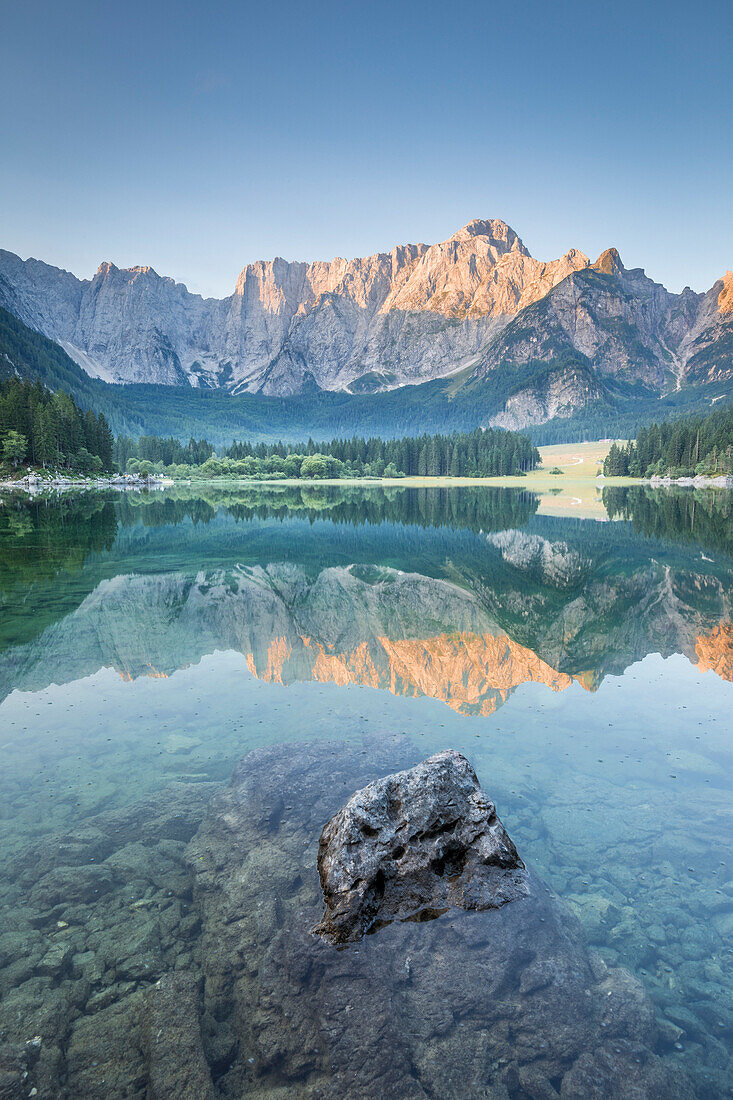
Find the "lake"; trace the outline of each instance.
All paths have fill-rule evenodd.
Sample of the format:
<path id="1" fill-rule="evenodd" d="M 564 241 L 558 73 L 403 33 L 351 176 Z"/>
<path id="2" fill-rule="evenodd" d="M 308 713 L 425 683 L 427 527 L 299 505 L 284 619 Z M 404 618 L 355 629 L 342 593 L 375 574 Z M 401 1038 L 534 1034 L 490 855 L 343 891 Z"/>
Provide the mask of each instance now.
<path id="1" fill-rule="evenodd" d="M 496 488 L 194 487 L 147 493 L 92 493 L 54 500 L 0 499 L 0 812 L 2 875 L 0 886 L 0 1082 L 18 1082 L 16 1096 L 324 1096 L 535 1097 L 611 1096 L 624 1058 L 641 1077 L 636 1096 L 733 1096 L 733 503 L 726 493 L 607 488 L 595 520 L 548 513 L 530 491 Z M 311 957 L 305 917 L 316 903 L 315 853 L 321 825 L 362 784 L 449 747 L 467 756 L 526 865 L 553 891 L 537 924 L 538 943 L 553 926 L 552 959 L 581 959 L 586 1003 L 619 1003 L 613 1021 L 576 1002 L 567 1020 L 597 1019 L 598 1032 L 556 1034 L 554 1021 L 568 1006 L 547 1000 L 556 978 L 526 979 L 491 954 L 506 933 L 501 910 L 391 926 L 365 939 L 361 949 Z M 618 1022 L 633 1008 L 646 1031 Z M 610 1039 L 605 1063 L 599 1053 L 605 1023 Z M 276 819 L 267 807 L 288 790 Z"/>

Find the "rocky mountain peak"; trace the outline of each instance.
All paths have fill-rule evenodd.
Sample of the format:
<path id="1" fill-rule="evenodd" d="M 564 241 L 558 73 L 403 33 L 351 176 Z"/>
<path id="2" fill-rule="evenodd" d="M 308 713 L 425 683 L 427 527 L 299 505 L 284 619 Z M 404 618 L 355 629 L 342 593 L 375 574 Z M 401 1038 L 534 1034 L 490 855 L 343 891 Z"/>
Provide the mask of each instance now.
<path id="1" fill-rule="evenodd" d="M 513 229 L 503 220 L 474 218 L 446 240 L 431 244 L 398 245 L 389 252 L 332 261 L 290 262 L 280 257 L 250 263 L 242 271 L 233 294 L 223 300 L 205 299 L 148 266 L 118 268 L 110 261 L 103 262 L 92 280 L 80 280 L 68 272 L 0 250 L 0 305 L 60 345 L 89 375 L 110 381 L 217 387 L 276 395 L 298 394 L 308 387 L 363 393 L 432 380 L 471 368 L 477 378 L 509 364 L 557 361 L 559 351 L 576 351 L 604 375 L 620 373 L 659 388 L 669 384 L 672 354 L 675 380 L 726 380 L 730 375 L 729 331 L 733 318 L 733 272 L 728 272 L 705 295 L 669 293 L 637 269 L 626 269 L 615 247 L 604 251 L 594 264 L 576 248 L 551 261 L 533 258 Z M 494 414 L 508 416 L 513 427 L 525 425 L 529 405 L 543 421 L 599 399 L 599 387 L 586 376 L 553 372 L 549 382 Z M 624 298 L 620 303 L 614 280 L 572 278 L 587 269 L 623 278 Z"/>
<path id="2" fill-rule="evenodd" d="M 625 270 L 619 254 L 615 247 L 611 247 L 603 252 L 598 258 L 592 268 L 606 274 L 613 275 L 619 275 Z"/>
<path id="3" fill-rule="evenodd" d="M 516 251 L 526 256 L 530 255 L 519 237 L 513 229 L 500 219 L 485 220 L 481 219 L 472 219 L 448 239 L 452 242 L 467 241 L 477 237 L 487 237 L 496 245 L 504 246 L 503 251 Z"/>
<path id="4" fill-rule="evenodd" d="M 175 285 L 175 281 L 169 277 L 163 277 L 159 276 L 155 269 L 148 265 L 136 265 L 119 269 L 114 263 L 105 260 L 99 267 L 95 276 L 102 278 L 116 276 L 121 276 L 124 281 L 131 281 L 140 276 L 150 276 L 155 280 L 162 280 Z"/>

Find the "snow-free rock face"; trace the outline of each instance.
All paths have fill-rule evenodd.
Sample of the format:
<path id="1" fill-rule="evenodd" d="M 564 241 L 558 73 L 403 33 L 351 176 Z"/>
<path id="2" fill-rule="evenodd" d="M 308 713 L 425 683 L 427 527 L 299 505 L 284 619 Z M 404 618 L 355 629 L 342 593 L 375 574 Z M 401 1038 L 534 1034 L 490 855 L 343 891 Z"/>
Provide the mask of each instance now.
<path id="1" fill-rule="evenodd" d="M 706 298 L 687 289 L 675 295 L 646 276 L 642 269 L 625 269 L 616 249 L 609 249 L 590 267 L 575 272 L 518 315 L 485 347 L 473 373 L 479 379 L 501 365 L 550 362 L 571 354 L 583 357 L 599 376 L 641 383 L 656 391 L 684 377 L 689 356 L 689 334 L 697 327 L 707 332 L 712 321 L 700 315 Z M 524 423 L 542 422 L 528 419 Z"/>
<path id="2" fill-rule="evenodd" d="M 703 296 L 692 328 L 686 332 L 681 343 L 681 351 L 685 361 L 685 371 L 691 381 L 700 382 L 725 383 L 733 379 L 733 272 L 729 271 Z"/>
<path id="3" fill-rule="evenodd" d="M 539 298 L 571 272 L 586 267 L 590 260 L 575 248 L 556 261 L 544 262 L 532 258 L 514 231 L 500 220 L 474 220 L 443 243 L 408 245 L 360 259 L 305 263 L 277 259 L 249 264 L 242 271 L 233 294 L 225 300 L 204 299 L 146 266 L 123 270 L 104 262 L 92 280 L 78 280 L 68 272 L 0 250 L 0 304 L 59 344 L 90 374 L 117 381 L 218 386 L 275 394 L 298 393 L 304 386 L 365 391 L 440 377 L 461 368 L 520 309 Z"/>
<path id="4" fill-rule="evenodd" d="M 553 419 L 567 419 L 586 407 L 594 404 L 604 396 L 604 388 L 592 372 L 584 366 L 573 364 L 549 369 L 545 374 L 521 388 L 507 399 L 503 407 L 490 419 L 490 426 L 514 430 L 520 430 L 530 425 L 539 425 Z"/>
<path id="5" fill-rule="evenodd" d="M 718 295 L 718 309 L 721 315 L 733 313 L 733 271 L 728 270 L 716 286 L 721 285 Z"/>
<path id="6" fill-rule="evenodd" d="M 378 780 L 357 791 L 324 827 L 319 841 L 318 868 L 326 909 L 324 917 L 315 930 L 335 944 L 353 941 L 395 920 L 428 920 L 450 909 L 481 910 L 496 908 L 528 893 L 527 876 L 517 851 L 497 816 L 494 804 L 486 797 L 468 760 L 457 751 L 447 750 L 434 755 L 413 768 Z"/>
<path id="7" fill-rule="evenodd" d="M 87 373 L 112 381 L 217 387 L 270 394 L 293 394 L 309 388 L 368 392 L 427 381 L 471 368 L 475 379 L 507 363 L 550 362 L 568 351 L 583 355 L 598 374 L 642 382 L 656 390 L 675 382 L 727 380 L 732 373 L 733 277 L 730 272 L 706 294 L 671 294 L 638 269 L 626 270 L 616 249 L 607 249 L 594 264 L 577 248 L 548 263 L 533 258 L 515 232 L 502 221 L 474 219 L 443 243 L 403 245 L 368 257 L 315 262 L 259 261 L 245 266 L 230 298 L 204 299 L 146 266 L 120 269 L 105 261 L 91 280 L 79 280 L 71 273 L 0 250 L 0 305 L 59 344 Z M 519 386 L 519 404 L 510 401 L 495 423 L 517 428 L 569 414 L 600 398 L 598 383 L 572 377 L 536 381 L 528 396 Z"/>

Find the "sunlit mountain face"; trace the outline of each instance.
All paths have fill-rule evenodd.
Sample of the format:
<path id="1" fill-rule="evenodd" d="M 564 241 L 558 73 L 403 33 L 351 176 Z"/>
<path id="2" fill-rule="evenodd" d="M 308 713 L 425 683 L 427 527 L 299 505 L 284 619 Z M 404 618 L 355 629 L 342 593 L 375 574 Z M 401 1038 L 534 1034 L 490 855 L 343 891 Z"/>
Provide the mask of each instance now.
<path id="1" fill-rule="evenodd" d="M 665 534 L 663 512 L 656 516 L 657 537 L 647 538 L 633 527 L 640 506 L 621 522 L 601 523 L 538 516 L 529 494 L 464 495 L 459 501 L 414 490 L 387 497 L 333 493 L 288 502 L 279 497 L 197 498 L 131 497 L 114 501 L 84 500 L 5 510 L 5 544 L 17 543 L 26 553 L 5 560 L 1 582 L 17 642 L 0 652 L 0 689 L 34 690 L 113 668 L 126 679 L 168 675 L 219 651 L 241 653 L 246 671 L 262 681 L 281 685 L 309 682 L 364 686 L 402 696 L 434 698 L 461 715 L 492 715 L 522 683 L 542 684 L 557 693 L 576 682 L 593 692 L 608 673 L 618 674 L 650 653 L 683 653 L 689 661 L 728 680 L 733 675 L 730 558 L 716 548 L 698 546 L 677 524 Z M 730 519 L 708 511 L 708 527 L 720 536 Z M 648 528 L 654 504 L 644 497 L 641 513 Z"/>

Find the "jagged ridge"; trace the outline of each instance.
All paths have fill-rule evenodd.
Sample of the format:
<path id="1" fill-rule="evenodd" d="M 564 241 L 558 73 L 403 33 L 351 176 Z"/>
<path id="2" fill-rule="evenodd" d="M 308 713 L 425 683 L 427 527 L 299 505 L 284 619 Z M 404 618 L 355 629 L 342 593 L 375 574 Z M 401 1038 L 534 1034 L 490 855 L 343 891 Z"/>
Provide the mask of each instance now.
<path id="1" fill-rule="evenodd" d="M 533 259 L 515 232 L 502 221 L 472 221 L 443 243 L 408 245 L 361 259 L 305 263 L 276 260 L 246 265 L 231 296 L 225 300 L 204 299 L 146 266 L 122 270 L 105 261 L 92 280 L 82 280 L 36 260 L 25 260 L 0 250 L 0 303 L 26 323 L 60 344 L 89 374 L 111 381 L 227 386 L 235 392 L 294 393 L 311 383 L 322 389 L 379 389 L 441 377 L 465 366 L 489 338 L 523 307 L 539 298 L 572 271 L 587 267 L 589 259 L 575 249 L 549 264 Z"/>
<path id="2" fill-rule="evenodd" d="M 406 245 L 361 259 L 306 263 L 277 259 L 245 266 L 229 299 L 204 299 L 145 265 L 123 270 L 104 262 L 90 281 L 40 262 L 0 251 L 0 305 L 60 345 L 87 374 L 108 381 L 225 388 L 234 393 L 285 395 L 321 390 L 369 393 L 455 375 L 454 393 L 477 384 L 494 372 L 521 369 L 491 423 L 518 428 L 568 416 L 608 398 L 606 385 L 636 387 L 651 397 L 689 385 L 719 385 L 725 394 L 733 377 L 733 273 L 729 272 L 705 294 L 669 292 L 638 269 L 626 269 L 616 249 L 607 249 L 594 264 L 575 248 L 550 263 L 534 259 L 515 232 L 501 220 L 474 220 L 442 243 Z"/>

